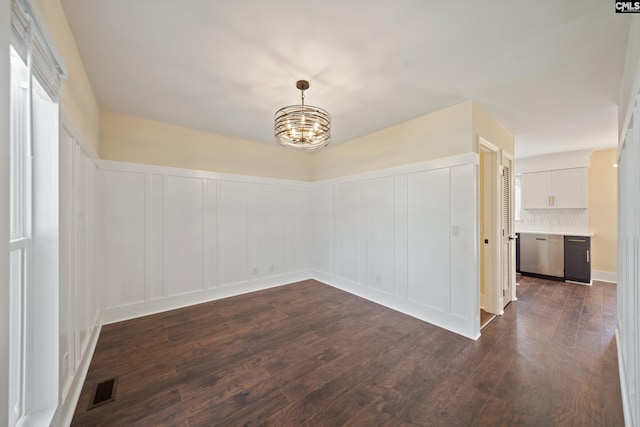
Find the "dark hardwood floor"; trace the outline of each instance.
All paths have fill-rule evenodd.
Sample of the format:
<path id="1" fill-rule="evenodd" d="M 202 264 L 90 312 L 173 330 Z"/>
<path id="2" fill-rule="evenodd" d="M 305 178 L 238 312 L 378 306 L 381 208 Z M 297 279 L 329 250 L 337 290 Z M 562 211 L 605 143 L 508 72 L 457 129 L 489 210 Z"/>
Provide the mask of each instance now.
<path id="1" fill-rule="evenodd" d="M 150 316 L 103 327 L 73 421 L 74 426 L 339 426 L 543 426 L 564 425 L 587 426 L 623 426 L 614 330 L 616 323 L 616 285 L 596 282 L 590 287 L 521 277 L 517 300 L 483 330 L 481 339 L 473 341 L 311 280 Z M 118 375 L 116 400 L 87 411 L 96 383 Z"/>
<path id="2" fill-rule="evenodd" d="M 484 309 L 480 309 L 480 321 L 481 329 L 488 325 L 489 322 L 496 318 L 496 315 L 485 311 Z"/>

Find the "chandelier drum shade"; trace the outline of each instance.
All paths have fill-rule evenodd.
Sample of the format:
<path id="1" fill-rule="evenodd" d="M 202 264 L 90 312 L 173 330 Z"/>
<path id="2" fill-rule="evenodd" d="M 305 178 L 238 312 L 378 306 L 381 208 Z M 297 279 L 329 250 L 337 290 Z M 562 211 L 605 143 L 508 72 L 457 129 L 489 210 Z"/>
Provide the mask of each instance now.
<path id="1" fill-rule="evenodd" d="M 283 147 L 304 150 L 315 150 L 326 146 L 330 143 L 331 131 L 331 117 L 327 111 L 318 107 L 304 104 L 304 91 L 309 88 L 309 81 L 301 80 L 296 83 L 296 87 L 301 91 L 301 104 L 287 106 L 280 109 L 275 113 L 274 134 L 276 141 Z"/>

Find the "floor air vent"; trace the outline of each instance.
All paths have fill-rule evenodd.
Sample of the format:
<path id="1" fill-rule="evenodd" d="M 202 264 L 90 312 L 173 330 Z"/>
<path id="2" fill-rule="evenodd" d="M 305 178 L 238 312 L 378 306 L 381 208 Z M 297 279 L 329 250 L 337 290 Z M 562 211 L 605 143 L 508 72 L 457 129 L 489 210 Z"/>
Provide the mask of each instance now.
<path id="1" fill-rule="evenodd" d="M 117 385 L 118 377 L 116 377 L 111 379 L 98 383 L 94 392 L 92 401 L 90 403 L 88 410 L 92 409 L 115 400 L 116 390 Z"/>

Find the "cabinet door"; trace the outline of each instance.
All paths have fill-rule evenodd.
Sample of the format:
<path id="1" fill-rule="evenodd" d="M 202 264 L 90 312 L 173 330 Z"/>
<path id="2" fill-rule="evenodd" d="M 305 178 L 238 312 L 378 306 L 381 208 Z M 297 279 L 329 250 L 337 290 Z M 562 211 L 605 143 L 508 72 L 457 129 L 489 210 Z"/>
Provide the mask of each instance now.
<path id="1" fill-rule="evenodd" d="M 552 208 L 587 208 L 587 195 L 586 182 L 587 184 L 586 168 L 556 170 L 551 172 L 552 198 Z"/>
<path id="2" fill-rule="evenodd" d="M 522 196 L 523 194 L 522 205 L 523 209 L 542 209 L 550 207 L 551 185 L 551 172 L 538 172 L 534 173 L 522 174 Z"/>
<path id="3" fill-rule="evenodd" d="M 565 280 L 571 280 L 586 283 L 590 282 L 591 273 L 590 260 L 590 239 L 583 237 L 565 236 L 564 243 L 565 271 Z"/>

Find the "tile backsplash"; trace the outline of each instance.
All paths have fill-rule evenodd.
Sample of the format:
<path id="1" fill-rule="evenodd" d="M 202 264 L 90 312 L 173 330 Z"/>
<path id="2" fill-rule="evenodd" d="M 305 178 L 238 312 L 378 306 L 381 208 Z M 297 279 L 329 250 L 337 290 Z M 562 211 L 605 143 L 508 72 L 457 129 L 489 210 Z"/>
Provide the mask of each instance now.
<path id="1" fill-rule="evenodd" d="M 521 220 L 516 221 L 516 231 L 535 231 L 558 232 L 588 232 L 588 218 L 587 209 L 542 209 L 524 210 L 521 211 Z"/>

